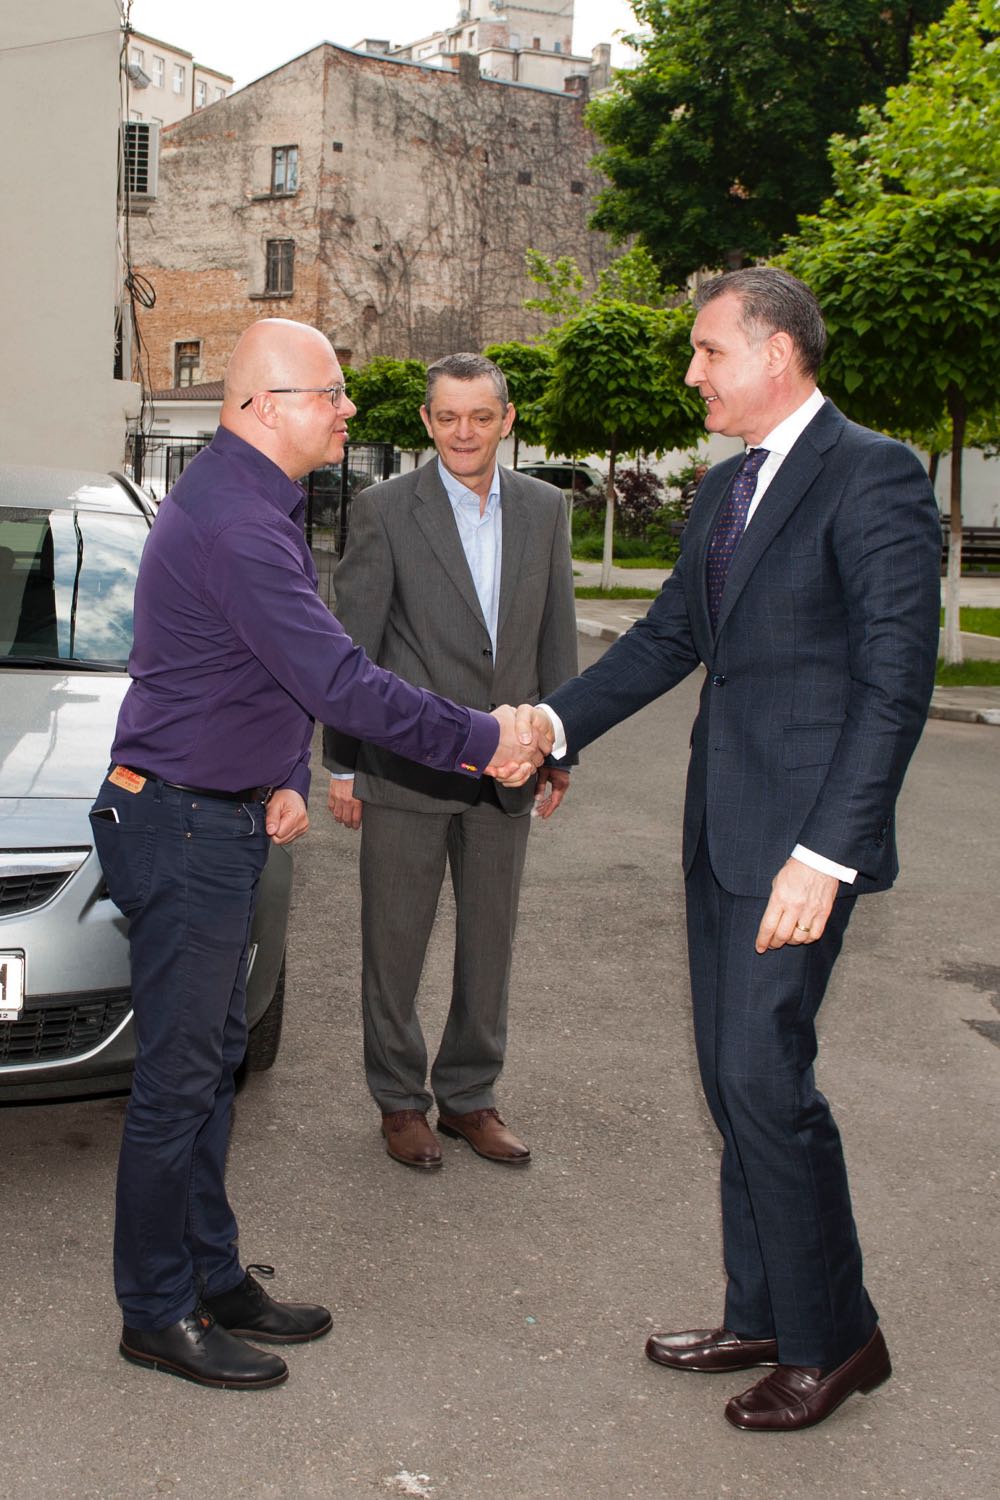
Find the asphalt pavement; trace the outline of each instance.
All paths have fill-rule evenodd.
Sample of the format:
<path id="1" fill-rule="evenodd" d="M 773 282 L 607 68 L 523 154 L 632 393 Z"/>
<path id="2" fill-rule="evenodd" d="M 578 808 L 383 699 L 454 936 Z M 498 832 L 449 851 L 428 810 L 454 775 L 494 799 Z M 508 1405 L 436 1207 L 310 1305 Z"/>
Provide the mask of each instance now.
<path id="1" fill-rule="evenodd" d="M 485 1163 L 458 1141 L 444 1140 L 445 1169 L 424 1175 L 388 1160 L 361 1072 L 356 838 L 328 820 L 317 785 L 311 834 L 297 846 L 285 1037 L 275 1069 L 251 1079 L 237 1103 L 229 1176 L 246 1259 L 276 1264 L 275 1295 L 327 1301 L 336 1318 L 329 1338 L 288 1352 L 291 1381 L 272 1392 L 212 1392 L 120 1360 L 109 1264 L 115 1163 L 122 1099 L 0 1109 L 4 1406 L 0 1490 L 5 1500 L 360 1500 L 404 1494 L 442 1500 L 929 1500 L 994 1500 L 1000 1489 L 1000 1402 L 997 1398 L 997 1089 L 1000 1078 L 1000 966 L 996 952 L 997 738 L 981 725 L 932 720 L 917 752 L 900 808 L 903 873 L 894 891 L 860 902 L 821 1019 L 820 1083 L 834 1103 L 844 1136 L 870 1285 L 893 1356 L 894 1378 L 870 1397 L 855 1396 L 824 1426 L 784 1438 L 737 1432 L 722 1419 L 724 1401 L 752 1378 L 671 1373 L 642 1357 L 648 1332 L 715 1322 L 721 1311 L 717 1138 L 697 1088 L 685 967 L 679 830 L 688 738 L 698 684 L 692 679 L 587 750 L 558 816 L 532 829 L 514 971 L 508 1065 L 499 1090 L 503 1114 L 534 1148 L 527 1169 Z M 431 1041 L 442 1027 L 450 978 L 451 896 L 445 894 L 420 1001 Z M 605 648 L 584 639 L 585 663 Z"/>

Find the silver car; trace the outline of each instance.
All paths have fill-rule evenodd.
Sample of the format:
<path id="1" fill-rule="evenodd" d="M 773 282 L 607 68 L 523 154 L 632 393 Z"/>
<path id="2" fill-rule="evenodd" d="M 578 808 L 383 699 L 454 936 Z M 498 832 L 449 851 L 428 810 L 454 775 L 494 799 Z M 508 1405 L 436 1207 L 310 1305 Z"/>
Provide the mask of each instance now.
<path id="1" fill-rule="evenodd" d="M 121 476 L 0 464 L 0 1100 L 75 1095 L 128 1087 L 134 1051 L 126 922 L 108 896 L 91 838 L 88 813 L 107 766 L 119 706 L 129 683 L 126 668 L 132 633 L 132 601 L 139 558 L 154 515 L 151 502 Z M 291 858 L 286 850 L 273 845 L 258 894 L 250 951 L 247 1067 L 269 1068 L 278 1050 L 284 1001 L 284 954 L 291 884 Z"/>

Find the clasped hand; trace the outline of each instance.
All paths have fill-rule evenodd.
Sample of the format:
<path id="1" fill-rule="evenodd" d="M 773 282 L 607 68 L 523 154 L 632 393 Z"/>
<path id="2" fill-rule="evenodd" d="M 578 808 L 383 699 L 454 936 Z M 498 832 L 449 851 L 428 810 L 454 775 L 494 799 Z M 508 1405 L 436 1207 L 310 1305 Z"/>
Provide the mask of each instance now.
<path id="1" fill-rule="evenodd" d="M 500 738 L 495 754 L 484 772 L 508 787 L 518 787 L 524 784 L 551 751 L 554 741 L 554 736 L 550 720 L 542 710 L 529 704 L 522 704 L 515 710 L 511 705 L 504 705 L 494 710 L 492 715 L 500 724 Z"/>

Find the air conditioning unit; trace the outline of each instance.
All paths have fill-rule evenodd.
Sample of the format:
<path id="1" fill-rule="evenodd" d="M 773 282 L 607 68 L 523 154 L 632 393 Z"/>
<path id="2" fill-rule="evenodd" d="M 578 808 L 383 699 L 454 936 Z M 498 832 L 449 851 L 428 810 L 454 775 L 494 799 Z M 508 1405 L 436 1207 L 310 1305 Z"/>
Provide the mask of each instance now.
<path id="1" fill-rule="evenodd" d="M 128 121 L 123 123 L 123 154 L 125 187 L 130 197 L 155 197 L 157 193 L 160 125 L 154 122 Z"/>

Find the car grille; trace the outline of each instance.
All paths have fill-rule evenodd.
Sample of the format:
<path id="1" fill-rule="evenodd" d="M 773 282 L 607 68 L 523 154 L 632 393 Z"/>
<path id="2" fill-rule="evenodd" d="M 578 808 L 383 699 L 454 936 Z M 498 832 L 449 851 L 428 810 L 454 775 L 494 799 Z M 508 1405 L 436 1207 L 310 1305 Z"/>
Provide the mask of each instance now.
<path id="1" fill-rule="evenodd" d="M 81 995 L 56 995 L 34 998 L 15 1022 L 0 1022 L 0 1064 L 14 1065 L 65 1059 L 93 1050 L 111 1035 L 128 1014 L 131 1003 L 130 992 L 127 988 Z"/>
<path id="2" fill-rule="evenodd" d="M 0 917 L 26 912 L 42 905 L 54 896 L 75 872 L 71 869 L 36 873 L 27 873 L 0 877 Z"/>

